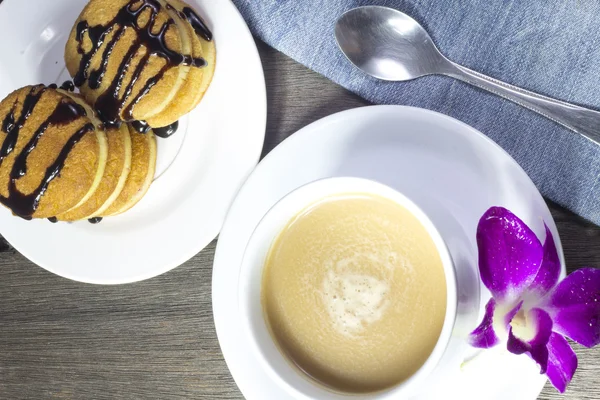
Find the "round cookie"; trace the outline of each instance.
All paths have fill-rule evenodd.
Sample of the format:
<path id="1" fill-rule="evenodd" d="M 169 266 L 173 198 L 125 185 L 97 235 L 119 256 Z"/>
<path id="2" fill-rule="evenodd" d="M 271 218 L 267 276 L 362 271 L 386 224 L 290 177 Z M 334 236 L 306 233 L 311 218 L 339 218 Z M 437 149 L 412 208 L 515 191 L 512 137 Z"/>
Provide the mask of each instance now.
<path id="1" fill-rule="evenodd" d="M 128 125 L 127 126 L 131 137 L 132 153 L 131 167 L 129 175 L 121 192 L 117 198 L 100 216 L 104 217 L 118 215 L 130 209 L 141 200 L 148 190 L 154 178 L 156 165 L 157 148 L 156 147 L 156 138 L 151 130 L 145 133 L 140 133 Z"/>
<path id="2" fill-rule="evenodd" d="M 27 219 L 34 218 L 49 218 L 68 211 L 84 203 L 92 196 L 99 184 L 105 168 L 107 156 L 107 145 L 105 132 L 88 117 L 88 111 L 63 92 L 41 85 L 24 87 L 12 93 L 0 103 L 0 203 L 12 210 L 14 214 Z"/>
<path id="3" fill-rule="evenodd" d="M 65 50 L 65 60 L 69 71 L 84 97 L 98 112 L 106 122 L 145 120 L 162 111 L 171 101 L 186 78 L 188 70 L 185 66 L 196 62 L 191 56 L 191 46 L 182 40 L 180 29 L 165 8 L 156 0 L 91 0 L 84 9 L 77 20 L 69 37 Z"/>
<path id="4" fill-rule="evenodd" d="M 146 120 L 149 126 L 156 128 L 170 125 L 195 108 L 202 99 L 212 80 L 216 65 L 216 51 L 212 35 L 208 29 L 201 31 L 205 24 L 187 3 L 179 0 L 168 0 L 170 12 L 182 27 L 184 35 L 191 42 L 192 56 L 198 59 L 203 58 L 206 64 L 203 68 L 188 67 L 189 71 L 184 85 L 180 87 L 173 101 L 161 112 L 153 117 Z M 191 22 L 197 22 L 202 23 L 202 27 L 193 27 Z"/>
<path id="5" fill-rule="evenodd" d="M 188 111 L 189 112 L 199 104 L 212 82 L 216 66 L 216 49 L 214 41 L 208 41 L 199 39 L 202 49 L 203 58 L 206 60 L 207 64 L 202 79 L 197 89 L 192 89 L 192 93 L 195 93 L 194 101 Z"/>
<path id="6" fill-rule="evenodd" d="M 177 51 L 171 51 L 173 58 L 169 61 L 160 57 L 161 68 L 149 74 L 147 69 L 153 62 L 152 58 L 157 56 L 150 55 L 147 62 L 149 63 L 144 69 L 141 77 L 133 87 L 133 93 L 143 93 L 148 89 L 147 82 L 158 81 L 146 95 L 139 97 L 131 96 L 126 104 L 122 115 L 124 121 L 140 120 L 146 120 L 161 112 L 172 102 L 181 86 L 185 84 L 190 67 L 186 65 L 186 58 L 190 63 L 192 59 L 192 50 L 190 41 L 183 35 L 184 31 L 167 8 L 162 0 L 156 0 L 152 2 L 160 7 L 154 26 L 160 28 L 153 31 L 156 33 L 165 26 L 169 26 L 167 32 L 177 36 L 178 40 Z M 147 26 L 142 15 L 140 26 Z M 176 47 L 167 46 L 168 50 Z M 139 64 L 144 65 L 144 58 Z M 146 50 L 146 55 L 150 54 Z M 147 78 L 143 78 L 145 73 Z M 154 64 L 158 65 L 155 60 Z"/>
<path id="7" fill-rule="evenodd" d="M 172 5 L 181 11 L 180 16 L 184 17 L 194 32 L 193 38 L 195 43 L 194 49 L 197 49 L 198 43 L 201 47 L 202 56 L 206 63 L 206 67 L 203 70 L 204 73 L 199 86 L 196 90 L 192 89 L 192 91 L 195 95 L 193 105 L 187 112 L 190 111 L 198 105 L 212 81 L 216 66 L 216 48 L 212 33 L 198 14 L 188 4 L 181 0 L 168 0 Z"/>
<path id="8" fill-rule="evenodd" d="M 78 220 L 89 219 L 101 214 L 117 199 L 124 187 L 130 171 L 132 157 L 131 140 L 128 128 L 123 123 L 120 128 L 113 128 L 106 131 L 108 146 L 108 156 L 105 170 L 101 181 L 97 189 L 91 197 L 83 204 L 76 208 L 65 213 L 56 216 L 59 221 L 74 221 Z"/>

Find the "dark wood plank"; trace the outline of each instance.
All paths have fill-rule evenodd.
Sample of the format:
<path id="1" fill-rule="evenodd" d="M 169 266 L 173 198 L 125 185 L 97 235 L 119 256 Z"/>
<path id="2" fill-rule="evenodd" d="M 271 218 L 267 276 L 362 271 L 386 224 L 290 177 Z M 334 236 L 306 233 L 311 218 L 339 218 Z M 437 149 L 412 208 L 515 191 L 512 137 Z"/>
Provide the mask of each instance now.
<path id="1" fill-rule="evenodd" d="M 220 352 L 212 319 L 211 296 L 211 273 L 215 243 L 176 270 L 151 280 L 131 285 L 111 287 L 86 285 L 59 278 L 35 266 L 0 240 L 0 399 L 128 399 L 133 398 L 156 399 L 242 399 L 230 375 Z M 267 79 L 269 110 L 265 154 L 295 131 L 307 124 L 334 112 L 365 105 L 366 102 L 264 45 L 259 44 Z M 551 203 L 551 209 L 559 227 L 568 265 L 573 268 L 588 265 L 600 265 L 600 229 Z M 581 366 L 566 396 L 558 396 L 548 385 L 540 399 L 599 399 L 600 391 L 594 381 L 600 373 L 600 351 L 577 348 Z"/>

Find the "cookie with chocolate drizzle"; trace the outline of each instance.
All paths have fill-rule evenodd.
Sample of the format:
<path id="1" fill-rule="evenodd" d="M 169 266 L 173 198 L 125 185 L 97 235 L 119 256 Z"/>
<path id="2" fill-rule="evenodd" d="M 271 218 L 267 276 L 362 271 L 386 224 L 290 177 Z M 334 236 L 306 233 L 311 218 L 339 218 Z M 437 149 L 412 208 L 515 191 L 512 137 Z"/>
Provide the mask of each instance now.
<path id="1" fill-rule="evenodd" d="M 65 60 L 69 71 L 84 97 L 97 111 L 106 124 L 117 124 L 121 122 L 146 121 L 148 126 L 156 128 L 172 124 L 197 105 L 211 81 L 216 60 L 212 35 L 200 17 L 185 3 L 173 0 L 91 0 L 76 21 L 67 43 L 65 51 Z"/>
<path id="2" fill-rule="evenodd" d="M 168 0 L 167 8 L 175 20 L 180 19 L 180 23 L 190 42 L 193 57 L 202 57 L 207 65 L 203 68 L 189 67 L 188 77 L 186 83 L 180 87 L 175 98 L 163 112 L 147 120 L 148 124 L 153 127 L 165 127 L 170 125 L 174 115 L 185 115 L 194 109 L 200 102 L 212 81 L 216 64 L 216 50 L 211 31 L 207 28 L 205 23 L 189 5 L 180 0 Z M 157 136 L 161 136 L 156 130 Z"/>
<path id="3" fill-rule="evenodd" d="M 75 208 L 86 202 L 94 193 L 100 183 L 106 165 L 107 155 L 107 139 L 102 126 L 90 117 L 89 111 L 64 91 L 40 85 L 24 87 L 13 92 L 0 103 L 0 203 L 7 207 L 16 215 L 26 219 L 37 218 L 50 218 Z"/>

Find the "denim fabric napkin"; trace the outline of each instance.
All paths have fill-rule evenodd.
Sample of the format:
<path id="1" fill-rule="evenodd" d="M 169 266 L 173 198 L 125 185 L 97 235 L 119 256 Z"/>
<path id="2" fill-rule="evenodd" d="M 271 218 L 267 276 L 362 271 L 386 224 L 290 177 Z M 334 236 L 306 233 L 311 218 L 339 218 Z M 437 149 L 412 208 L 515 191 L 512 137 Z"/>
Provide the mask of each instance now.
<path id="1" fill-rule="evenodd" d="M 515 85 L 563 100 L 594 108 L 600 108 L 600 2 L 593 0 L 386 0 L 233 0 L 242 13 L 254 34 L 270 45 L 303 64 L 372 102 L 380 104 L 401 104 L 421 107 L 444 113 L 467 123 L 483 132 L 507 150 L 523 167 L 545 196 L 600 225 L 600 147 L 562 127 L 517 105 L 447 77 L 433 76 L 402 83 L 384 82 L 369 77 L 353 67 L 338 49 L 334 37 L 334 23 L 344 11 L 362 5 L 385 5 L 403 11 L 421 23 L 428 31 L 443 54 L 459 64 Z"/>

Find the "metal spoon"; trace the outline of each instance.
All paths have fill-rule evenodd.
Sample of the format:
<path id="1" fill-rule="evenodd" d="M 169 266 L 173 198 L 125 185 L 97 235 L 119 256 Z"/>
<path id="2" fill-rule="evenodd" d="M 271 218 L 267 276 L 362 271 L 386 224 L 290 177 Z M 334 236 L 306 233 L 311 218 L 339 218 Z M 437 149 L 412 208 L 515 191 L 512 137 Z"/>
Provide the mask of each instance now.
<path id="1" fill-rule="evenodd" d="M 335 36 L 341 50 L 352 63 L 366 73 L 380 79 L 392 81 L 405 81 L 432 74 L 440 74 L 452 77 L 486 90 L 536 112 L 582 135 L 595 142 L 600 144 L 600 112 L 595 111 L 537 94 L 503 82 L 466 68 L 451 61 L 441 54 L 424 28 L 408 15 L 394 9 L 378 6 L 367 6 L 353 9 L 343 14 L 337 22 L 335 28 Z"/>

